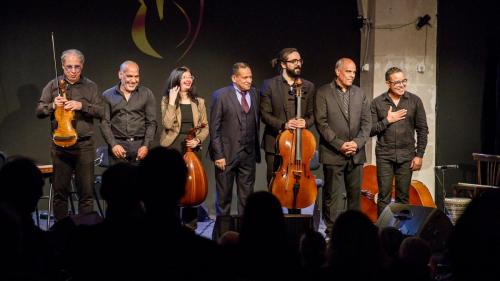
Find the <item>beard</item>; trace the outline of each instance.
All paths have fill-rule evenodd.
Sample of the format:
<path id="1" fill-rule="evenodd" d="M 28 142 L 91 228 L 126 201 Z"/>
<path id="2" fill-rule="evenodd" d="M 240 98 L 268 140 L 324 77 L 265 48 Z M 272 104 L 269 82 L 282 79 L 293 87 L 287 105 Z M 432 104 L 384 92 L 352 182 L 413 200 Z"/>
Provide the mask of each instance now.
<path id="1" fill-rule="evenodd" d="M 293 78 L 296 78 L 300 77 L 301 73 L 301 69 L 300 67 L 296 67 L 293 69 L 286 68 L 286 72 L 288 75 L 289 76 Z"/>

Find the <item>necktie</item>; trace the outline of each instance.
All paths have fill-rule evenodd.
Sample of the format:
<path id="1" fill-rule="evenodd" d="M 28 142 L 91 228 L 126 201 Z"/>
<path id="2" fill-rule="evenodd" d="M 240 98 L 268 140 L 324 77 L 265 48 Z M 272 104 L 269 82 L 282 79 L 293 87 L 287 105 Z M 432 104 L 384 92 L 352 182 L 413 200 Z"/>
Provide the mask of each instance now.
<path id="1" fill-rule="evenodd" d="M 247 113 L 249 112 L 249 106 L 247 102 L 246 97 L 247 92 L 241 92 L 242 97 L 241 100 L 241 105 L 244 112 Z"/>
<path id="2" fill-rule="evenodd" d="M 343 110 L 346 116 L 349 117 L 349 91 L 342 93 L 342 102 Z"/>

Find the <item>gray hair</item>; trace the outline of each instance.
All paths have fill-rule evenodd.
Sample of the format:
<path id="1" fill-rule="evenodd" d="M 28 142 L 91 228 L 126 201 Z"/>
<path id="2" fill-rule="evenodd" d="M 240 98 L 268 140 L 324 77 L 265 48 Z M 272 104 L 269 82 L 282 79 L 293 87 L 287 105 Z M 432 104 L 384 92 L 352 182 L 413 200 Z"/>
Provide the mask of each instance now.
<path id="1" fill-rule="evenodd" d="M 137 66 L 138 69 L 139 67 L 139 65 L 135 62 L 131 60 L 127 60 L 123 62 L 120 66 L 120 72 L 126 71 L 125 70 L 128 65 L 133 65 Z"/>
<path id="2" fill-rule="evenodd" d="M 61 56 L 61 62 L 64 64 L 66 57 L 70 55 L 75 55 L 79 58 L 82 65 L 84 64 L 85 60 L 85 58 L 82 52 L 76 49 L 70 49 L 64 51 Z"/>
<path id="3" fill-rule="evenodd" d="M 250 68 L 250 66 L 246 63 L 242 62 L 238 62 L 234 64 L 233 63 L 232 70 L 233 75 L 237 75 L 238 73 L 239 69 L 244 68 Z"/>

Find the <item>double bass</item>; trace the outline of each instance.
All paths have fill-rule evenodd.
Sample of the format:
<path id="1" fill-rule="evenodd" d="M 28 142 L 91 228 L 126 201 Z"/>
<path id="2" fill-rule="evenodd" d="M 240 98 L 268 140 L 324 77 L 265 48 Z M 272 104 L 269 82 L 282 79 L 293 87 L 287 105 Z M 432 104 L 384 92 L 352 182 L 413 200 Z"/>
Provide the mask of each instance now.
<path id="1" fill-rule="evenodd" d="M 68 147 L 73 145 L 77 142 L 78 136 L 76 131 L 71 122 L 74 120 L 74 111 L 64 109 L 64 105 L 61 106 L 56 106 L 54 112 L 54 116 L 57 123 L 57 127 L 53 130 L 53 141 L 55 145 L 62 147 Z M 51 34 L 52 40 L 52 45 L 55 73 L 56 77 L 54 82 L 58 82 L 57 88 L 58 90 L 58 95 L 67 98 L 66 85 L 64 79 L 58 80 L 57 68 L 57 64 L 55 54 L 54 33 Z"/>
<path id="2" fill-rule="evenodd" d="M 208 183 L 206 173 L 201 162 L 192 149 L 186 145 L 186 151 L 183 157 L 187 167 L 188 175 L 185 187 L 185 192 L 184 196 L 180 199 L 180 206 L 185 207 L 190 207 L 200 205 L 206 198 L 208 191 Z M 186 140 L 190 140 L 194 139 L 197 131 L 207 126 L 205 123 L 190 129 L 187 135 Z"/>
<path id="3" fill-rule="evenodd" d="M 363 169 L 362 186 L 360 200 L 360 210 L 368 216 L 372 222 L 376 222 L 378 218 L 377 211 L 377 204 L 378 186 L 376 170 L 376 166 L 372 165 L 366 165 Z M 422 182 L 416 180 L 412 180 L 409 189 L 409 204 L 414 205 L 430 207 L 436 208 L 436 206 L 428 189 Z M 394 201 L 395 193 L 395 187 L 393 181 L 392 194 L 392 198 Z"/>
<path id="4" fill-rule="evenodd" d="M 315 178 L 310 169 L 310 162 L 314 154 L 316 147 L 316 141 L 314 136 L 309 130 L 298 128 L 293 130 L 284 130 L 278 135 L 277 142 L 279 154 L 282 160 L 279 169 L 275 172 L 271 184 L 271 191 L 279 200 L 282 206 L 292 210 L 297 213 L 298 209 L 305 208 L 311 205 L 315 202 L 317 194 L 317 188 Z M 301 118 L 301 112 L 302 80 L 298 77 L 292 86 L 295 88 L 296 104 L 296 119 Z"/>

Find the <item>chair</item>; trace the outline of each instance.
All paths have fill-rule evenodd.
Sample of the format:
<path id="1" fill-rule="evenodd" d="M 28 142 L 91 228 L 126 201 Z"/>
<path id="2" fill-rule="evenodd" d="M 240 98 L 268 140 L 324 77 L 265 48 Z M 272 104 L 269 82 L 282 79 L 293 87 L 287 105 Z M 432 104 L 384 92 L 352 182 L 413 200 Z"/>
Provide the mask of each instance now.
<path id="1" fill-rule="evenodd" d="M 96 148 L 96 157 L 94 161 L 94 165 L 97 167 L 105 168 L 109 167 L 109 161 L 108 146 L 106 145 L 102 145 Z M 96 175 L 95 178 L 93 191 L 96 202 L 99 212 L 99 213 L 103 218 L 105 215 L 104 209 L 101 205 L 100 201 L 100 188 L 102 181 L 102 175 Z"/>
<path id="2" fill-rule="evenodd" d="M 320 203 L 318 200 L 318 196 L 314 204 L 312 212 L 313 218 L 313 226 L 315 230 L 319 229 L 322 223 L 320 207 Z M 317 170 L 320 168 L 321 164 L 319 161 L 319 153 L 316 149 L 310 162 L 310 170 L 313 171 Z M 316 180 L 316 185 L 318 189 L 322 187 L 323 187 L 324 183 L 323 179 L 317 178 L 316 176 L 315 182 Z"/>
<path id="3" fill-rule="evenodd" d="M 310 170 L 312 171 L 316 170 L 320 168 L 321 164 L 319 161 L 319 154 L 317 150 L 316 150 L 313 155 L 313 157 L 310 162 Z M 316 178 L 316 184 L 317 188 L 321 188 L 322 187 L 324 183 L 322 179 L 320 179 Z"/>
<path id="4" fill-rule="evenodd" d="M 481 185 L 481 184 L 495 186 L 500 186 L 500 155 L 489 155 L 485 154 L 473 153 L 472 155 L 477 164 L 477 183 Z"/>
<path id="5" fill-rule="evenodd" d="M 476 179 L 477 183 L 476 184 L 468 183 L 459 183 L 454 186 L 455 195 L 461 192 L 465 192 L 469 197 L 475 197 L 484 191 L 496 189 L 500 189 L 500 156 L 496 155 L 492 155 L 476 153 L 473 153 L 472 156 L 474 161 L 476 161 L 477 175 Z"/>

